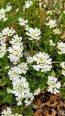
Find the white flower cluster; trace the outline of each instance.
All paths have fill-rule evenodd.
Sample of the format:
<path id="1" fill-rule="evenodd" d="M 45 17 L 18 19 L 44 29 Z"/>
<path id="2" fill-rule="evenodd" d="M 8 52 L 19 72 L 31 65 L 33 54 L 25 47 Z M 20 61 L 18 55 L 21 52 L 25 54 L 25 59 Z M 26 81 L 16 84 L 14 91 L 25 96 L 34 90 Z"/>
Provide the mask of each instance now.
<path id="1" fill-rule="evenodd" d="M 17 66 L 11 67 L 11 68 L 8 73 L 10 80 L 14 81 L 18 78 L 19 78 L 21 74 L 26 74 L 26 73 L 28 69 L 27 63 L 23 62 Z"/>
<path id="2" fill-rule="evenodd" d="M 41 89 L 39 88 L 34 91 L 34 96 L 38 95 L 40 93 Z"/>
<path id="3" fill-rule="evenodd" d="M 1 32 L 0 34 L 0 58 L 2 58 L 6 52 L 6 42 L 5 44 L 6 40 L 6 37 L 3 36 Z"/>
<path id="4" fill-rule="evenodd" d="M 61 84 L 58 80 L 58 79 L 52 76 L 48 76 L 48 83 L 47 81 L 48 87 L 48 92 L 54 93 L 55 94 L 59 93 L 59 90 L 61 86 Z"/>
<path id="5" fill-rule="evenodd" d="M 63 70 L 62 69 L 62 73 L 65 77 L 65 62 L 63 62 L 59 65 L 61 66 Z"/>
<path id="6" fill-rule="evenodd" d="M 11 29 L 8 28 L 10 27 L 7 27 L 2 30 L 2 34 L 5 36 L 11 36 L 15 34 L 16 32 L 11 26 Z"/>
<path id="7" fill-rule="evenodd" d="M 54 12 L 54 10 L 47 10 L 46 13 L 46 15 L 52 15 Z"/>
<path id="8" fill-rule="evenodd" d="M 10 5 L 6 7 L 5 11 L 8 12 L 12 9 L 12 6 Z"/>
<path id="9" fill-rule="evenodd" d="M 56 25 L 56 20 L 51 20 L 47 23 L 45 23 L 46 25 L 50 27 L 50 29 L 56 27 L 57 23 Z"/>
<path id="10" fill-rule="evenodd" d="M 3 9 L 5 8 L 0 9 L 0 22 L 2 19 L 4 23 L 7 19 L 5 15 L 7 11 L 8 13 L 12 8 L 11 4 L 9 7 L 8 5 L 6 9 Z"/>
<path id="11" fill-rule="evenodd" d="M 9 90 L 8 88 L 7 92 L 15 95 L 16 96 L 17 104 L 18 105 L 22 105 L 22 103 L 23 99 L 26 106 L 27 106 L 31 104 L 34 98 L 33 94 L 30 92 L 29 84 L 26 79 L 25 77 L 21 77 L 20 75 L 20 78 L 15 78 L 17 79 L 12 81 L 13 89 L 14 90 Z"/>
<path id="12" fill-rule="evenodd" d="M 65 10 L 64 9 L 63 14 L 65 14 Z"/>
<path id="13" fill-rule="evenodd" d="M 18 113 L 13 114 L 11 108 L 9 107 L 6 108 L 8 109 L 4 109 L 1 114 L 1 116 L 22 116 L 22 114 L 16 114 Z"/>
<path id="14" fill-rule="evenodd" d="M 31 28 L 30 29 L 29 27 L 25 29 L 27 30 L 26 35 L 30 37 L 27 39 L 32 40 L 39 40 L 41 36 L 40 37 L 41 32 L 40 29 L 36 28 L 35 29 Z"/>
<path id="15" fill-rule="evenodd" d="M 0 32 L 0 58 L 3 57 L 7 50 L 6 49 L 6 40 L 7 36 L 11 36 L 16 33 L 14 29 L 13 28 L 9 29 L 9 27 L 7 27 L 3 29 L 2 32 L 1 34 Z"/>
<path id="16" fill-rule="evenodd" d="M 57 44 L 58 54 L 65 54 L 65 43 L 61 42 L 58 42 Z"/>
<path id="17" fill-rule="evenodd" d="M 23 11 L 24 11 L 30 7 L 33 3 L 31 0 L 27 0 L 26 2 L 25 0 L 25 5 L 23 7 Z"/>
<path id="18" fill-rule="evenodd" d="M 9 42 L 13 45 L 12 46 L 8 48 L 9 54 L 9 56 L 8 57 L 13 64 L 17 64 L 18 61 L 19 63 L 20 58 L 20 56 L 21 58 L 23 54 L 22 51 L 23 53 L 23 48 L 22 37 L 18 37 L 18 35 L 14 35 L 11 41 Z"/>
<path id="19" fill-rule="evenodd" d="M 53 33 L 56 34 L 60 35 L 61 33 L 59 29 L 57 28 L 53 30 Z"/>
<path id="20" fill-rule="evenodd" d="M 27 58 L 27 62 L 30 63 L 34 62 L 35 60 L 36 64 L 33 65 L 34 70 L 38 71 L 42 70 L 40 71 L 43 72 L 50 71 L 52 67 L 52 60 L 47 53 L 43 52 L 40 52 L 38 53 L 31 58 L 32 57 Z M 28 61 L 28 59 L 29 59 L 29 60 Z"/>
<path id="21" fill-rule="evenodd" d="M 31 104 L 34 98 L 33 94 L 31 93 L 30 92 L 29 84 L 26 79 L 25 77 L 21 77 L 21 74 L 26 74 L 26 73 L 28 69 L 27 63 L 23 62 L 17 66 L 11 67 L 11 68 L 8 73 L 10 80 L 12 80 L 13 89 L 12 90 L 8 89 L 7 88 L 7 92 L 15 95 L 16 96 L 17 104 L 18 105 L 22 105 L 22 101 L 24 98 L 24 104 L 25 102 L 26 106 Z"/>
<path id="22" fill-rule="evenodd" d="M 50 39 L 49 43 L 51 46 L 55 46 L 55 44 L 52 39 L 51 41 Z"/>
<path id="23" fill-rule="evenodd" d="M 27 63 L 31 64 L 32 62 L 33 64 L 33 57 L 29 56 L 27 58 Z"/>
<path id="24" fill-rule="evenodd" d="M 26 25 L 28 22 L 28 20 L 24 20 L 24 19 L 20 17 L 18 20 L 19 21 L 19 25 L 23 26 L 27 26 Z"/>

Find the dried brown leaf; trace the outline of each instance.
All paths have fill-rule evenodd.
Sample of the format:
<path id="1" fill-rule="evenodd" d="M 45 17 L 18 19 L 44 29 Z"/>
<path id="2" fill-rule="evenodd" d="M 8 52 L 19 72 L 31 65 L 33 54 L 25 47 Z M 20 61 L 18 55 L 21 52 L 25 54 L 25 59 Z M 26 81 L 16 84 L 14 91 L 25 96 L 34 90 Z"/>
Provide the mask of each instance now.
<path id="1" fill-rule="evenodd" d="M 57 113 L 53 108 L 52 110 L 52 116 L 56 116 L 56 112 Z"/>
<path id="2" fill-rule="evenodd" d="M 40 107 L 46 106 L 50 106 L 50 102 L 49 101 L 47 102 L 42 104 Z"/>
<path id="3" fill-rule="evenodd" d="M 42 116 L 42 109 L 37 109 L 37 110 L 34 114 L 34 116 Z"/>
<path id="4" fill-rule="evenodd" d="M 42 104 L 41 99 L 37 97 L 36 102 L 37 100 L 37 105 L 40 106 Z"/>
<path id="5" fill-rule="evenodd" d="M 38 109 L 38 105 L 33 104 L 33 108 L 35 109 Z"/>
<path id="6" fill-rule="evenodd" d="M 48 114 L 48 110 L 44 110 L 44 115 L 47 116 L 51 116 Z"/>
<path id="7" fill-rule="evenodd" d="M 39 114 L 37 110 L 34 114 L 34 116 L 39 116 Z"/>
<path id="8" fill-rule="evenodd" d="M 44 110 L 44 115 L 47 116 L 56 116 L 56 112 L 53 108 L 52 111 L 51 115 L 50 115 L 48 110 Z"/>
<path id="9" fill-rule="evenodd" d="M 49 105 L 52 107 L 56 107 L 58 103 L 59 102 L 55 102 L 52 104 Z"/>
<path id="10" fill-rule="evenodd" d="M 61 99 L 59 102 L 59 106 L 61 107 L 65 107 L 65 105 L 63 101 Z"/>

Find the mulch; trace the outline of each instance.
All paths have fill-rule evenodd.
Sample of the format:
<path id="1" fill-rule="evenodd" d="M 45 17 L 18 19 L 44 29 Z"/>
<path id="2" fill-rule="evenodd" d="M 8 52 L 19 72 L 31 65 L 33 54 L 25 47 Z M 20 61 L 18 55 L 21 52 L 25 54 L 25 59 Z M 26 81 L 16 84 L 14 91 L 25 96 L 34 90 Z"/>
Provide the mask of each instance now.
<path id="1" fill-rule="evenodd" d="M 63 99 L 61 95 L 62 94 L 58 94 L 54 95 L 47 92 L 43 93 L 45 92 L 40 93 L 37 97 L 36 95 L 33 106 L 34 114 L 33 116 L 65 116 L 65 104 Z"/>

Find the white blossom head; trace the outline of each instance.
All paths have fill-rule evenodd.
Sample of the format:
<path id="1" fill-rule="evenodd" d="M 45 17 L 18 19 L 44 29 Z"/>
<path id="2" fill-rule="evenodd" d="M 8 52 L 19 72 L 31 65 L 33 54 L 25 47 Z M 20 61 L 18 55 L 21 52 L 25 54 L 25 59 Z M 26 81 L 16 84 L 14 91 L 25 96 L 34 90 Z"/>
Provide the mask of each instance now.
<path id="1" fill-rule="evenodd" d="M 50 76 L 48 76 L 48 83 L 47 81 L 48 88 L 48 92 L 55 94 L 59 93 L 60 91 L 59 90 L 61 86 L 61 84 L 56 77 Z"/>
<path id="2" fill-rule="evenodd" d="M 58 54 L 65 54 L 65 43 L 63 42 L 58 42 L 57 44 Z"/>
<path id="3" fill-rule="evenodd" d="M 33 67 L 36 71 L 40 71 L 40 69 L 42 73 L 43 72 L 50 71 L 52 67 L 52 60 L 47 53 L 43 52 L 41 52 L 37 53 L 37 54 L 33 56 L 33 61 L 35 61 L 37 63 L 33 65 Z"/>

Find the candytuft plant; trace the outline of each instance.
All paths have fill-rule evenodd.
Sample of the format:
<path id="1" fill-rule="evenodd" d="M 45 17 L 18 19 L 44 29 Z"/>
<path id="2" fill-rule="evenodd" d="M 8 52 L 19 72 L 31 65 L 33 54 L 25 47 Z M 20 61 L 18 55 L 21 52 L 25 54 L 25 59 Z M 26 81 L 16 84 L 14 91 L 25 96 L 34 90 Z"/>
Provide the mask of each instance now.
<path id="1" fill-rule="evenodd" d="M 3 116 L 41 116 L 37 113 L 39 111 L 35 112 L 37 108 L 39 109 L 38 105 L 34 105 L 34 103 L 40 103 L 39 105 L 43 104 L 39 100 L 38 96 L 40 96 L 40 94 L 44 94 L 47 98 L 46 93 L 51 96 L 58 96 L 54 98 L 56 98 L 56 101 L 61 94 L 63 101 L 65 100 L 65 49 L 65 19 L 65 4 L 64 0 L 54 0 L 56 1 L 50 0 L 16 0 L 0 0 L 0 109 L 0 115 Z M 47 106 L 53 107 L 48 104 L 46 103 Z M 47 113 L 48 115 L 48 111 L 43 110 Z M 54 111 L 52 108 L 52 115 Z M 41 107 L 45 105 L 40 106 Z M 64 104 L 63 107 L 65 107 Z M 56 110 L 55 113 L 56 115 Z"/>

